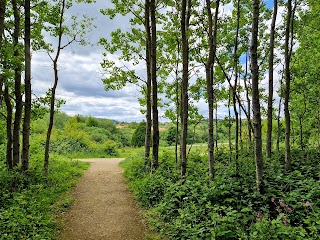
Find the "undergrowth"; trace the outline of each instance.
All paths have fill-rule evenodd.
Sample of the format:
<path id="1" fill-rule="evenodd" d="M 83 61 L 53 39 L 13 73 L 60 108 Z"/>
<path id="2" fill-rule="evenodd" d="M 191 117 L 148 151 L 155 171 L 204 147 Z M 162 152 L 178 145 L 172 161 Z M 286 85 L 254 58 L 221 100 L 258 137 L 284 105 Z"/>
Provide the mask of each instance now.
<path id="1" fill-rule="evenodd" d="M 43 175 L 43 162 L 36 157 L 32 160 L 30 170 L 27 174 L 22 173 L 17 169 L 9 172 L 4 168 L 0 168 L 0 239 L 6 240 L 29 239 L 35 240 L 39 239 L 52 239 L 56 238 L 58 230 L 56 214 L 71 205 L 73 200 L 68 194 L 71 187 L 75 185 L 77 180 L 81 175 L 83 171 L 89 167 L 88 163 L 76 161 L 71 161 L 62 157 L 53 155 L 48 176 Z M 3 167 L 5 164 L 1 164 Z"/>
<path id="2" fill-rule="evenodd" d="M 313 240 L 320 239 L 320 189 L 319 185 L 320 173 L 320 156 L 319 152 L 298 153 L 293 151 L 293 160 L 292 171 L 286 174 L 283 170 L 283 155 L 275 155 L 273 159 L 265 161 L 265 186 L 266 192 L 263 196 L 255 190 L 255 168 L 253 156 L 241 156 L 239 162 L 239 170 L 237 174 L 235 164 L 231 164 L 228 153 L 218 153 L 215 170 L 215 179 L 211 182 L 208 177 L 207 159 L 198 152 L 189 156 L 188 163 L 188 176 L 183 180 L 180 175 L 180 171 L 176 166 L 174 157 L 171 153 L 165 152 L 161 155 L 159 168 L 151 174 L 149 168 L 144 164 L 143 155 L 127 158 L 122 164 L 125 170 L 125 174 L 130 186 L 141 206 L 148 208 L 148 218 L 151 226 L 165 238 L 170 239 L 257 239 L 261 240 L 278 239 L 308 239 Z"/>

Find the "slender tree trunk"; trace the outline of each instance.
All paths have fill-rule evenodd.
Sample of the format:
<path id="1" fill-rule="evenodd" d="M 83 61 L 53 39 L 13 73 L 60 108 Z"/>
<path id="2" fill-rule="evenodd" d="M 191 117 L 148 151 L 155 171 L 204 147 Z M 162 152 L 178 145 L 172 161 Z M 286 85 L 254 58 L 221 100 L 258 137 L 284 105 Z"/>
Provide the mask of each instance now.
<path id="1" fill-rule="evenodd" d="M 151 67 L 152 89 L 152 102 L 153 124 L 153 137 L 152 160 L 152 166 L 153 170 L 158 168 L 159 139 L 159 135 L 158 104 L 158 96 L 157 98 L 158 93 L 157 74 L 156 63 L 157 59 L 156 52 L 157 48 L 156 31 L 156 5 L 155 0 L 151 0 L 150 3 L 151 26 Z"/>
<path id="2" fill-rule="evenodd" d="M 214 176 L 214 119 L 214 102 L 213 79 L 213 73 L 214 57 L 216 54 L 216 45 L 217 29 L 217 25 L 219 9 L 219 0 L 216 3 L 216 10 L 214 20 L 213 19 L 211 8 L 211 0 L 206 0 L 206 6 L 208 17 L 208 35 L 209 49 L 209 53 L 207 61 L 205 65 L 206 73 L 206 80 L 208 100 L 209 119 L 208 120 L 208 157 L 209 171 L 210 179 L 213 180 Z M 214 31 L 213 28 L 213 20 L 214 22 Z"/>
<path id="3" fill-rule="evenodd" d="M 15 100 L 16 104 L 15 109 L 15 113 L 13 133 L 13 165 L 16 166 L 20 163 L 20 127 L 22 115 L 22 104 L 21 81 L 21 73 L 22 69 L 21 62 L 21 57 L 19 51 L 19 40 L 21 32 L 20 27 L 20 14 L 18 5 L 17 0 L 12 0 L 12 5 L 14 12 L 14 34 L 13 38 L 15 63 L 14 67 L 15 93 Z"/>
<path id="4" fill-rule="evenodd" d="M 233 154 L 232 155 L 232 150 L 231 133 L 231 127 L 232 123 L 231 118 L 231 112 L 230 108 L 231 102 L 231 97 L 230 88 L 229 86 L 228 97 L 228 107 L 227 105 L 228 109 L 228 139 L 230 156 L 229 158 L 230 162 Z"/>
<path id="5" fill-rule="evenodd" d="M 181 141 L 180 147 L 181 149 L 181 172 L 182 176 L 186 176 L 187 166 L 187 143 L 188 121 L 188 98 L 189 74 L 188 70 L 189 64 L 189 51 L 188 34 L 190 14 L 191 0 L 182 0 L 181 21 L 181 28 L 182 50 L 182 60 L 183 68 L 182 72 L 181 91 Z"/>
<path id="6" fill-rule="evenodd" d="M 30 37 L 31 32 L 30 25 L 31 25 L 30 20 L 30 0 L 25 0 L 25 39 L 24 37 L 25 45 L 25 107 L 23 127 L 23 137 L 22 160 L 22 167 L 25 172 L 29 169 L 29 158 L 30 138 L 30 134 L 31 112 L 31 45 L 30 41 L 31 35 Z"/>
<path id="7" fill-rule="evenodd" d="M 5 25 L 4 27 L 5 14 L 6 10 L 6 6 L 7 0 L 0 0 L 0 52 L 2 48 L 2 41 Z"/>
<path id="8" fill-rule="evenodd" d="M 151 43 L 150 22 L 150 2 L 149 0 L 145 0 L 145 19 L 146 41 L 146 56 L 147 74 L 146 95 L 147 104 L 146 115 L 146 126 L 145 147 L 145 164 L 149 166 L 150 151 L 151 145 L 150 147 L 151 141 L 151 130 L 152 126 L 151 111 L 152 100 L 151 99 L 151 90 L 152 86 L 151 79 L 151 64 L 150 59 L 151 55 L 150 50 Z"/>
<path id="9" fill-rule="evenodd" d="M 2 108 L 3 94 L 2 90 L 4 77 L 2 73 L 0 73 L 0 110 Z"/>
<path id="10" fill-rule="evenodd" d="M 175 91 L 176 97 L 175 101 L 176 101 L 176 124 L 175 141 L 175 158 L 177 168 L 178 166 L 178 147 L 179 129 L 179 111 L 180 107 L 179 98 L 179 65 L 180 47 L 180 43 L 178 38 L 177 40 L 177 46 L 178 52 L 177 57 L 175 74 L 176 82 L 175 87 L 176 87 Z"/>
<path id="11" fill-rule="evenodd" d="M 216 144 L 216 151 L 218 151 L 218 105 L 216 102 L 216 110 L 215 108 L 216 112 L 215 117 L 216 125 L 216 129 L 215 127 L 216 131 L 216 142 L 215 140 Z"/>
<path id="12" fill-rule="evenodd" d="M 12 130 L 12 112 L 13 112 L 9 94 L 8 86 L 5 86 L 4 97 L 6 105 L 7 113 L 6 123 L 7 137 L 6 157 L 7 166 L 8 170 L 12 170 L 13 168 L 13 152 L 12 145 L 13 141 Z"/>
<path id="13" fill-rule="evenodd" d="M 291 79 L 290 72 L 290 59 L 289 48 L 290 32 L 290 28 L 292 13 L 292 1 L 288 0 L 287 5 L 287 14 L 285 32 L 285 80 L 284 101 L 284 111 L 286 127 L 285 130 L 285 169 L 286 171 L 290 170 L 291 166 L 290 141 L 290 134 L 291 126 L 289 106 L 290 88 L 290 83 Z"/>
<path id="14" fill-rule="evenodd" d="M 281 133 L 280 118 L 281 111 L 282 99 L 282 94 L 281 92 L 280 97 L 278 110 L 277 123 L 277 134 L 276 149 L 279 154 L 280 149 L 279 144 L 280 146 L 280 137 Z M 280 78 L 280 89 L 282 89 L 282 81 Z"/>
<path id="15" fill-rule="evenodd" d="M 235 117 L 235 152 L 236 170 L 237 175 L 239 172 L 239 165 L 238 161 L 239 157 L 239 119 L 237 107 L 237 99 L 236 99 L 238 80 L 238 40 L 240 24 L 240 0 L 238 0 L 237 3 L 237 24 L 235 40 L 234 53 L 234 65 L 235 79 L 234 83 L 233 100 L 233 106 Z"/>
<path id="16" fill-rule="evenodd" d="M 66 2 L 67 1 L 63 0 L 62 3 L 60 15 L 58 42 L 57 50 L 55 58 L 53 59 L 54 77 L 54 84 L 51 90 L 50 109 L 49 123 L 46 137 L 45 148 L 44 170 L 45 174 L 48 174 L 49 163 L 50 145 L 50 141 L 53 125 L 55 109 L 55 96 L 59 78 L 58 75 L 58 61 L 60 54 L 62 45 L 63 27 L 63 21 L 65 10 L 65 6 Z"/>
<path id="17" fill-rule="evenodd" d="M 266 150 L 266 154 L 267 158 L 271 158 L 272 150 L 272 129 L 273 109 L 273 81 L 274 75 L 273 77 L 274 59 L 274 49 L 275 41 L 274 43 L 275 35 L 275 26 L 277 15 L 278 4 L 278 0 L 274 0 L 274 4 L 272 21 L 271 25 L 270 34 L 270 44 L 269 65 L 269 84 L 268 103 L 267 118 L 268 126 L 267 131 Z"/>
<path id="18" fill-rule="evenodd" d="M 254 125 L 255 147 L 256 176 L 256 183 L 257 189 L 260 193 L 264 193 L 263 178 L 263 165 L 262 148 L 261 125 L 260 101 L 259 96 L 259 77 L 258 54 L 258 37 L 259 15 L 259 10 L 260 0 L 253 0 L 253 19 L 252 28 L 251 57 L 252 61 L 251 65 L 252 79 L 252 97 L 253 109 Z"/>
<path id="19" fill-rule="evenodd" d="M 251 145 L 252 139 L 252 130 L 249 123 L 251 122 L 251 101 L 249 91 L 249 87 L 247 82 L 248 70 L 248 53 L 246 53 L 246 68 L 245 72 L 244 83 L 246 91 L 247 107 L 248 108 L 247 113 L 248 135 L 249 141 L 249 145 Z"/>
<path id="20" fill-rule="evenodd" d="M 240 104 L 239 105 L 239 131 L 240 147 L 240 148 L 243 153 L 243 145 L 242 130 L 242 114 Z"/>
<path id="21" fill-rule="evenodd" d="M 205 67 L 206 75 L 206 84 L 207 88 L 209 117 L 208 122 L 208 155 L 209 173 L 210 179 L 213 180 L 214 176 L 214 140 L 213 133 L 214 129 L 213 120 L 213 81 L 211 73 L 211 69 L 213 58 L 212 56 L 213 52 L 213 40 L 212 23 L 213 19 L 211 9 L 211 2 L 210 0 L 206 0 L 206 5 L 208 17 L 208 30 L 209 54 L 207 62 Z"/>
<path id="22" fill-rule="evenodd" d="M 299 120 L 300 132 L 300 146 L 302 151 L 304 151 L 304 148 L 305 144 L 304 146 L 303 135 L 303 118 L 307 110 L 306 101 L 306 96 L 303 96 L 304 102 L 304 109 L 303 113 L 299 116 Z"/>

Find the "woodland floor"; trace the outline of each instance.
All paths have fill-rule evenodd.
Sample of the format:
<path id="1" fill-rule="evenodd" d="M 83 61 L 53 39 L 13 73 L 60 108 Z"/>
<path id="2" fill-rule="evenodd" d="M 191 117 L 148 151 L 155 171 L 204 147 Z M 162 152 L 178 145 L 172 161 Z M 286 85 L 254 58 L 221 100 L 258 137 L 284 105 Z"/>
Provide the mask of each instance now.
<path id="1" fill-rule="evenodd" d="M 140 211 L 135 202 L 132 195 L 128 189 L 122 174 L 122 170 L 118 165 L 123 159 L 111 158 L 113 159 L 85 159 L 82 161 L 92 162 L 91 166 L 84 174 L 78 183 L 72 194 L 76 201 L 67 212 L 63 214 L 62 227 L 60 237 L 61 240 L 120 240 L 139 240 L 145 239 L 145 234 L 147 231 L 147 227 L 142 216 Z"/>

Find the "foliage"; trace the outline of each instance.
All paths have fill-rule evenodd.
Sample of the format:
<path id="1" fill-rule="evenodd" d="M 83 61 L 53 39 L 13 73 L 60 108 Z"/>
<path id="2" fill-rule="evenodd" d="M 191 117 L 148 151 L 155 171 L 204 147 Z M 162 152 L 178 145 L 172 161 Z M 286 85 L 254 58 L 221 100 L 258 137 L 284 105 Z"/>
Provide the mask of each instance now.
<path id="1" fill-rule="evenodd" d="M 144 146 L 145 142 L 146 128 L 146 121 L 145 123 L 144 121 L 140 123 L 134 132 L 132 136 L 131 143 L 132 146 L 135 147 L 139 147 Z"/>
<path id="2" fill-rule="evenodd" d="M 26 176 L 17 169 L 9 173 L 1 163 L 0 172 L 0 239 L 7 240 L 12 239 L 51 239 L 55 238 L 58 228 L 55 216 L 56 213 L 63 210 L 72 204 L 72 198 L 68 195 L 71 187 L 74 186 L 83 171 L 89 167 L 88 163 L 73 161 L 54 155 L 48 176 L 44 176 L 43 171 L 42 155 L 33 155 L 30 170 Z"/>
<path id="3" fill-rule="evenodd" d="M 277 155 L 266 164 L 266 177 L 265 181 L 266 195 L 261 195 L 256 191 L 254 179 L 255 168 L 252 156 L 241 156 L 240 173 L 236 176 L 234 163 L 230 163 L 228 153 L 220 151 L 217 156 L 216 176 L 214 181 L 210 182 L 207 172 L 206 157 L 201 157 L 198 149 L 189 156 L 188 174 L 187 179 L 181 179 L 179 171 L 176 167 L 172 153 L 165 150 L 161 158 L 159 169 L 152 174 L 144 165 L 143 156 L 129 157 L 122 165 L 125 170 L 125 174 L 130 186 L 141 206 L 148 208 L 148 219 L 153 228 L 169 239 L 284 239 L 319 239 L 320 227 L 319 216 L 320 212 L 319 191 L 320 152 L 312 151 L 304 155 L 296 151 L 292 172 L 285 174 L 282 169 L 283 154 Z"/>
<path id="4" fill-rule="evenodd" d="M 85 157 L 89 156 L 96 157 L 118 156 L 118 149 L 121 147 L 128 146 L 129 140 L 131 136 L 131 131 L 126 128 L 122 129 L 118 129 L 112 121 L 105 119 L 99 119 L 92 117 L 75 116 L 71 118 L 64 113 L 58 113 L 55 118 L 51 142 L 51 152 L 71 157 Z M 32 134 L 31 151 L 32 154 L 37 153 L 41 153 L 45 140 L 46 127 L 48 123 L 48 115 L 45 115 L 43 119 L 38 119 L 32 122 L 31 130 Z"/>

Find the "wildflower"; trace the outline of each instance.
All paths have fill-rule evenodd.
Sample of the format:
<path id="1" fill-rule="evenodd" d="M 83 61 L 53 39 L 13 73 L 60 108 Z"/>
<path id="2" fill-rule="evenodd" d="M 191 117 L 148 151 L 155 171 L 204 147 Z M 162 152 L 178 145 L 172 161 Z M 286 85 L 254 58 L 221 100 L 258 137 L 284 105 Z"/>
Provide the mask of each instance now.
<path id="1" fill-rule="evenodd" d="M 285 225 L 287 224 L 287 222 L 285 218 L 282 219 L 282 220 Z"/>
<path id="2" fill-rule="evenodd" d="M 260 222 L 262 220 L 262 216 L 261 212 L 258 212 L 257 217 L 257 218 Z"/>
<path id="3" fill-rule="evenodd" d="M 306 207 L 309 207 L 311 205 L 309 201 L 306 202 Z"/>
<path id="4" fill-rule="evenodd" d="M 271 200 L 271 202 L 275 203 L 273 202 L 275 202 L 275 198 L 272 197 Z"/>

